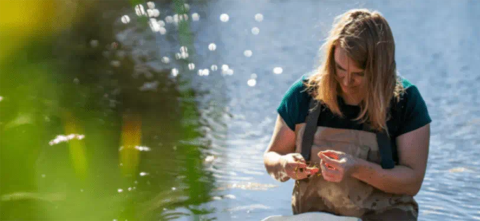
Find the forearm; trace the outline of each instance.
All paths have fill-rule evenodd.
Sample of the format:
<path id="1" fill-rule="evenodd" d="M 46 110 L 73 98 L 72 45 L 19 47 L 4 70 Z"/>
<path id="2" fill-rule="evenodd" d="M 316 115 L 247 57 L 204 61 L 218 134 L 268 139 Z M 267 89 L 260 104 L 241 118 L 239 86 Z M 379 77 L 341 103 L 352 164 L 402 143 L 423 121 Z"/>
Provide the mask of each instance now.
<path id="1" fill-rule="evenodd" d="M 282 165 L 282 157 L 283 156 L 278 153 L 271 151 L 264 153 L 264 162 L 267 172 L 275 179 L 279 181 L 284 182 L 290 179 L 287 175 Z"/>
<path id="2" fill-rule="evenodd" d="M 358 159 L 358 163 L 351 176 L 356 178 L 373 186 L 383 191 L 388 193 L 399 194 L 404 194 L 413 196 L 417 194 L 420 189 L 423 179 L 416 175 L 414 170 L 408 167 L 400 165 L 396 165 L 393 169 L 383 169 L 380 165 L 376 164 L 360 159 Z"/>

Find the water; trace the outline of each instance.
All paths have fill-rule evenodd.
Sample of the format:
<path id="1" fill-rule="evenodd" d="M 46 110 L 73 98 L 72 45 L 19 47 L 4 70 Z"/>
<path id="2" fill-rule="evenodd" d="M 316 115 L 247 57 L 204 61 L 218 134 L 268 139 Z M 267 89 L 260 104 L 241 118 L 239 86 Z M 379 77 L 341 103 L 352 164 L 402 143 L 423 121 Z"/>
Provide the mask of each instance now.
<path id="1" fill-rule="evenodd" d="M 335 16 L 351 8 L 364 7 L 381 11 L 391 25 L 397 45 L 397 65 L 401 74 L 418 86 L 428 106 L 433 122 L 427 173 L 421 191 L 416 197 L 420 205 L 420 220 L 480 220 L 480 165 L 475 158 L 480 152 L 480 101 L 478 91 L 480 76 L 474 68 L 480 61 L 478 37 L 480 33 L 480 3 L 476 1 L 367 1 L 310 1 L 208 1 L 188 2 L 188 12 L 181 1 L 161 2 L 135 7 L 137 2 L 90 1 L 62 3 L 65 12 L 72 6 L 86 15 L 74 17 L 79 23 L 50 30 L 54 34 L 23 40 L 21 46 L 10 50 L 15 63 L 0 60 L 1 79 L 0 83 L 1 171 L 2 183 L 0 187 L 2 220 L 169 220 L 258 220 L 273 214 L 291 215 L 290 205 L 292 182 L 278 183 L 266 174 L 263 164 L 263 152 L 269 143 L 276 117 L 276 108 L 285 92 L 294 81 L 317 65 L 319 47 L 327 33 Z M 147 9 L 158 9 L 161 21 L 149 26 Z M 64 13 L 65 20 L 69 20 L 69 13 Z"/>

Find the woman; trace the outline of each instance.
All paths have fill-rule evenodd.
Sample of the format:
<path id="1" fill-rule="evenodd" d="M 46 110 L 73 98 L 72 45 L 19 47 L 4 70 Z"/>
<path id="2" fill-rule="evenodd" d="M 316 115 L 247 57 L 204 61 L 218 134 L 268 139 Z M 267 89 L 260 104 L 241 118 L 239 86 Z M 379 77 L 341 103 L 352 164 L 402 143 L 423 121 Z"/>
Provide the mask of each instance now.
<path id="1" fill-rule="evenodd" d="M 418 205 L 413 198 L 419 191 L 425 174 L 428 154 L 431 121 L 425 104 L 417 88 L 406 80 L 397 76 L 396 71 L 394 38 L 387 22 L 381 14 L 364 10 L 351 10 L 339 16 L 322 48 L 325 51 L 323 65 L 311 75 L 300 79 L 289 89 L 277 110 L 278 116 L 272 139 L 264 155 L 264 161 L 267 171 L 276 179 L 283 182 L 292 179 L 296 180 L 292 198 L 292 208 L 294 214 L 317 211 L 325 212 L 337 215 L 358 217 L 364 220 L 418 220 Z"/>

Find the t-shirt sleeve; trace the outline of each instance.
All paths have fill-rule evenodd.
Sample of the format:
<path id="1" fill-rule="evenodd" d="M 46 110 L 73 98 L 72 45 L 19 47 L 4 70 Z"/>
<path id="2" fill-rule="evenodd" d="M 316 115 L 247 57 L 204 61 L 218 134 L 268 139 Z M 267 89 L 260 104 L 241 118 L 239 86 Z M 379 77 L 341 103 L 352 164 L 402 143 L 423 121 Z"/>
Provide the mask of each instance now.
<path id="1" fill-rule="evenodd" d="M 426 104 L 421 95 L 418 89 L 415 85 L 410 85 L 406 90 L 404 97 L 404 102 L 402 121 L 400 125 L 398 136 L 412 131 L 424 126 L 428 124 L 432 121 L 429 115 L 428 110 Z"/>
<path id="2" fill-rule="evenodd" d="M 295 125 L 301 122 L 303 106 L 305 106 L 306 100 L 305 96 L 307 92 L 305 92 L 305 86 L 303 83 L 303 77 L 294 83 L 288 90 L 285 94 L 280 104 L 277 109 L 278 114 L 280 115 L 290 129 L 293 131 L 295 130 Z M 307 107 L 308 109 L 308 102 Z"/>

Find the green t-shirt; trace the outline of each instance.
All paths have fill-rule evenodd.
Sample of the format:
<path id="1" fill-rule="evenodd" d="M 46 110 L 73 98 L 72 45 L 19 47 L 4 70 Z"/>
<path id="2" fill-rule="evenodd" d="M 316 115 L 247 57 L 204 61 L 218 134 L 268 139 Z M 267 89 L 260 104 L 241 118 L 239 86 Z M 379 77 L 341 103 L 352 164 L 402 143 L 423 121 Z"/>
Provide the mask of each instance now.
<path id="1" fill-rule="evenodd" d="M 398 164 L 398 157 L 396 153 L 396 137 L 414 130 L 426 125 L 431 122 L 427 107 L 416 86 L 412 84 L 407 80 L 402 77 L 402 82 L 406 92 L 402 94 L 399 101 L 393 101 L 390 110 L 391 118 L 387 121 L 387 125 L 393 149 L 394 159 Z M 295 130 L 295 125 L 305 122 L 309 107 L 309 103 L 312 98 L 308 93 L 304 84 L 306 80 L 306 76 L 301 76 L 289 89 L 284 96 L 277 110 L 279 114 L 283 119 L 290 129 Z M 363 130 L 363 125 L 352 120 L 360 114 L 360 107 L 345 104 L 342 98 L 338 98 L 340 109 L 344 115 L 344 119 L 334 114 L 328 108 L 321 111 L 317 125 L 327 127 L 343 129 Z"/>

